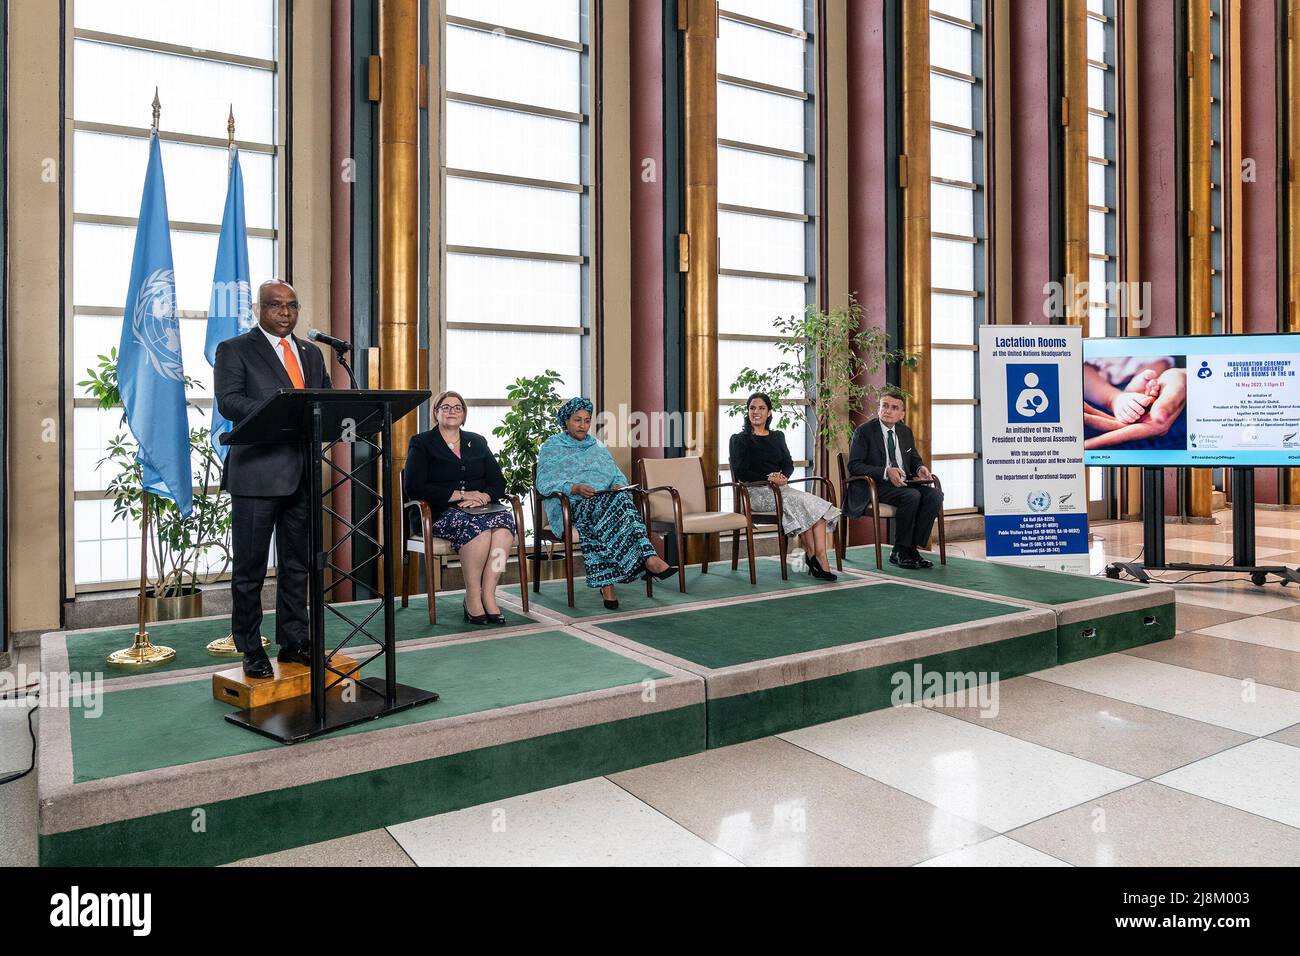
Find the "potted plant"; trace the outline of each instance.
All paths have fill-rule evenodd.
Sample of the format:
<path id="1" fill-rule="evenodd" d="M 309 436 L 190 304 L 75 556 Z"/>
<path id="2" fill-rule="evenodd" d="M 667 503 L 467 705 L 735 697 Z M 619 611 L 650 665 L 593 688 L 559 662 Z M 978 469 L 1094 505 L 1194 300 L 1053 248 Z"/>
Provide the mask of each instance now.
<path id="1" fill-rule="evenodd" d="M 564 383 L 558 372 L 547 370 L 541 374 L 517 378 L 507 389 L 507 397 L 512 403 L 500 425 L 493 429 L 493 435 L 504 440 L 498 458 L 506 483 L 507 492 L 527 499 L 533 491 L 533 473 L 540 447 L 545 440 L 560 430 L 556 415 L 564 400 L 556 388 Z M 558 565 L 560 558 L 554 554 L 538 555 L 534 568 L 543 579 L 551 579 L 556 573 L 551 565 Z M 524 510 L 527 528 L 518 529 L 521 535 L 532 529 L 533 508 L 527 505 Z"/>
<path id="2" fill-rule="evenodd" d="M 150 534 L 146 544 L 153 561 L 145 594 L 145 614 L 147 622 L 202 616 L 202 592 L 200 585 L 221 576 L 230 566 L 231 501 L 220 489 L 222 463 L 211 444 L 207 428 L 190 429 L 189 443 L 196 490 L 190 517 L 183 517 L 174 502 L 156 495 L 149 495 Z M 111 468 L 112 475 L 107 488 L 114 507 L 114 520 L 130 518 L 138 524 L 143 520 L 142 468 L 137 459 L 137 445 L 126 428 L 112 439 L 97 468 Z M 98 357 L 98 364 L 87 371 L 87 379 L 78 384 L 88 389 L 102 410 L 122 406 L 117 379 L 117 348 Z M 222 563 L 218 570 L 200 573 L 201 561 L 212 551 L 220 552 Z M 187 376 L 184 381 L 187 391 L 200 385 Z M 126 426 L 125 412 L 119 424 Z"/>
<path id="3" fill-rule="evenodd" d="M 857 415 L 876 404 L 884 388 L 871 382 L 887 363 L 914 369 L 918 357 L 890 349 L 886 332 L 865 322 L 866 312 L 851 293 L 846 306 L 823 311 L 811 303 L 803 315 L 777 316 L 773 321 L 773 333 L 784 337 L 776 345 L 783 358 L 775 367 L 762 371 L 744 366 L 729 388 L 732 394 L 766 393 L 772 398 L 775 427 L 785 429 L 793 423 L 805 423 L 814 433 L 818 461 L 832 450 L 845 450 L 852 439 Z M 743 416 L 746 407 L 736 403 L 727 410 L 731 416 Z M 807 401 L 787 400 L 790 396 L 805 396 Z"/>

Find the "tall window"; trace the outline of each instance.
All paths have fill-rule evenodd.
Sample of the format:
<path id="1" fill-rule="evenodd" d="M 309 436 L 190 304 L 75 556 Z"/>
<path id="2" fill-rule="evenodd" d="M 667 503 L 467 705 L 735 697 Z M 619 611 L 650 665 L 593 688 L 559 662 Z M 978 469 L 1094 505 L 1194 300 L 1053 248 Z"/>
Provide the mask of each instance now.
<path id="1" fill-rule="evenodd" d="M 1087 30 L 1088 56 L 1088 114 L 1089 290 L 1089 334 L 1091 338 L 1117 335 L 1117 304 L 1108 293 L 1117 281 L 1118 221 L 1116 211 L 1117 179 L 1116 100 L 1116 60 L 1113 0 L 1089 0 Z"/>
<path id="2" fill-rule="evenodd" d="M 730 386 L 743 366 L 765 371 L 782 360 L 772 322 L 776 316 L 800 315 L 816 300 L 814 75 L 813 14 L 811 0 L 722 0 L 719 20 L 717 110 L 718 148 L 719 316 L 720 460 L 725 468 L 728 437 L 740 429 L 744 420 L 727 414 L 729 405 L 744 403 L 748 395 L 731 395 Z M 811 429 L 797 425 L 786 429 L 786 440 L 796 464 L 796 475 L 805 475 L 812 452 Z M 805 395 L 787 396 L 786 401 L 804 401 Z"/>
<path id="3" fill-rule="evenodd" d="M 978 452 L 976 425 L 976 328 L 984 322 L 985 258 L 982 49 L 981 32 L 982 3 L 969 0 L 930 0 L 931 223 L 932 460 L 943 481 L 946 509 L 953 512 L 976 509 L 975 465 Z"/>
<path id="4" fill-rule="evenodd" d="M 282 130 L 279 106 L 279 0 L 73 0 L 70 11 L 73 30 L 71 108 L 73 121 L 68 171 L 72 212 L 71 384 L 119 342 L 145 167 L 155 85 L 163 107 L 160 122 L 185 371 L 200 384 L 189 395 L 199 408 L 191 411 L 191 428 L 210 423 L 213 373 L 204 356 L 206 320 L 227 180 L 227 116 L 234 109 L 244 177 L 252 284 L 278 274 Z M 108 588 L 139 576 L 140 528 L 112 519 L 113 509 L 104 492 L 111 475 L 95 467 L 120 427 L 121 409 L 99 410 L 87 390 L 72 384 L 74 578 L 78 589 Z"/>
<path id="5" fill-rule="evenodd" d="M 445 257 L 443 278 L 445 327 L 443 354 L 446 386 L 461 392 L 472 407 L 467 426 L 488 438 L 507 410 L 507 386 L 517 378 L 553 369 L 562 376 L 564 395 L 586 393 L 590 378 L 585 338 L 589 324 L 590 200 L 588 49 L 588 12 L 584 0 L 451 0 L 446 4 L 444 174 Z"/>
<path id="6" fill-rule="evenodd" d="M 1117 61 L 1114 0 L 1088 0 L 1087 26 L 1088 88 L 1089 319 L 1088 337 L 1115 336 L 1120 332 L 1117 298 L 1110 293 L 1117 288 L 1118 274 L 1117 157 Z M 1089 501 L 1096 503 L 1095 512 L 1102 515 L 1108 498 L 1109 469 L 1088 468 Z"/>

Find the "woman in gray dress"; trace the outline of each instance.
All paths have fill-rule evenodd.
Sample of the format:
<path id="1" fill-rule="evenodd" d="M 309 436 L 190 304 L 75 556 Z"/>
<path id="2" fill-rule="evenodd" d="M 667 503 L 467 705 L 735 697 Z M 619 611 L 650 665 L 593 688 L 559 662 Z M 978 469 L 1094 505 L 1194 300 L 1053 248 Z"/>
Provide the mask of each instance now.
<path id="1" fill-rule="evenodd" d="M 834 528 L 841 515 L 840 509 L 819 496 L 787 486 L 787 481 L 794 471 L 793 461 L 781 430 L 771 430 L 771 402 L 766 394 L 756 393 L 748 399 L 744 429 L 730 439 L 729 456 L 733 480 L 747 483 L 753 512 L 772 512 L 776 510 L 775 494 L 771 485 L 782 487 L 782 531 L 788 535 L 800 535 L 805 552 L 808 572 L 814 577 L 829 582 L 838 578 L 829 570 L 828 543 Z"/>

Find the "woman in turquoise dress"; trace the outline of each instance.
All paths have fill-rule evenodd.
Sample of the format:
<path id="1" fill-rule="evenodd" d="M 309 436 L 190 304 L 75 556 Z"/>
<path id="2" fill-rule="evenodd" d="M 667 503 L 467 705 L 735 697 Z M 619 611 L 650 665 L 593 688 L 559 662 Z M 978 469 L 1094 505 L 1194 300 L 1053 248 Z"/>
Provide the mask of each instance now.
<path id="1" fill-rule="evenodd" d="M 562 431 L 545 440 L 538 453 L 537 489 L 540 494 L 562 493 L 569 498 L 571 523 L 577 531 L 582 545 L 587 587 L 600 588 L 606 609 L 617 609 L 614 586 L 651 575 L 662 581 L 678 570 L 658 557 L 630 492 L 602 493 L 623 488 L 629 483 L 604 445 L 589 433 L 594 409 L 592 401 L 578 397 L 564 403 L 557 415 Z M 550 499 L 544 502 L 549 526 L 558 534 L 564 526 L 560 500 Z"/>

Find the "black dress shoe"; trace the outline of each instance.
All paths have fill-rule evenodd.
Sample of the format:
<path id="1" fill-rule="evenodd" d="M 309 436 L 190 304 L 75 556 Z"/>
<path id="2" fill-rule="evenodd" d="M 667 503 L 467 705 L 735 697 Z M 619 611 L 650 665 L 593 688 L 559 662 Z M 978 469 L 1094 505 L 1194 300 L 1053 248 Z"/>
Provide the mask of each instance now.
<path id="1" fill-rule="evenodd" d="M 836 581 L 838 576 L 822 567 L 819 560 L 816 556 L 808 555 L 806 561 L 808 573 L 815 578 L 826 581 Z"/>
<path id="2" fill-rule="evenodd" d="M 915 560 L 910 557 L 905 555 L 901 555 L 897 552 L 891 552 L 889 562 L 903 569 L 911 570 L 920 569 L 920 565 Z"/>
<path id="3" fill-rule="evenodd" d="M 274 671 L 270 660 L 263 652 L 256 653 L 245 653 L 243 659 L 243 671 L 246 676 L 256 678 L 268 678 L 273 676 Z"/>
<path id="4" fill-rule="evenodd" d="M 644 580 L 648 580 L 652 577 L 657 580 L 663 581 L 673 576 L 678 570 L 677 566 L 670 565 L 662 571 L 654 572 L 647 569 L 642 576 Z"/>
<path id="5" fill-rule="evenodd" d="M 484 625 L 491 623 L 490 616 L 486 613 L 478 615 L 473 615 L 468 612 L 467 605 L 463 603 L 463 614 L 465 622 L 475 625 Z"/>
<path id="6" fill-rule="evenodd" d="M 277 661 L 281 663 L 295 663 L 310 667 L 312 663 L 310 645 L 305 644 L 287 645 L 281 647 L 277 655 Z"/>
<path id="7" fill-rule="evenodd" d="M 603 599 L 603 604 L 606 609 L 611 610 L 617 610 L 619 607 L 619 603 L 618 599 Z"/>
<path id="8" fill-rule="evenodd" d="M 918 569 L 928 569 L 934 567 L 933 562 L 924 557 L 920 552 L 914 550 L 912 554 L 912 558 Z"/>

